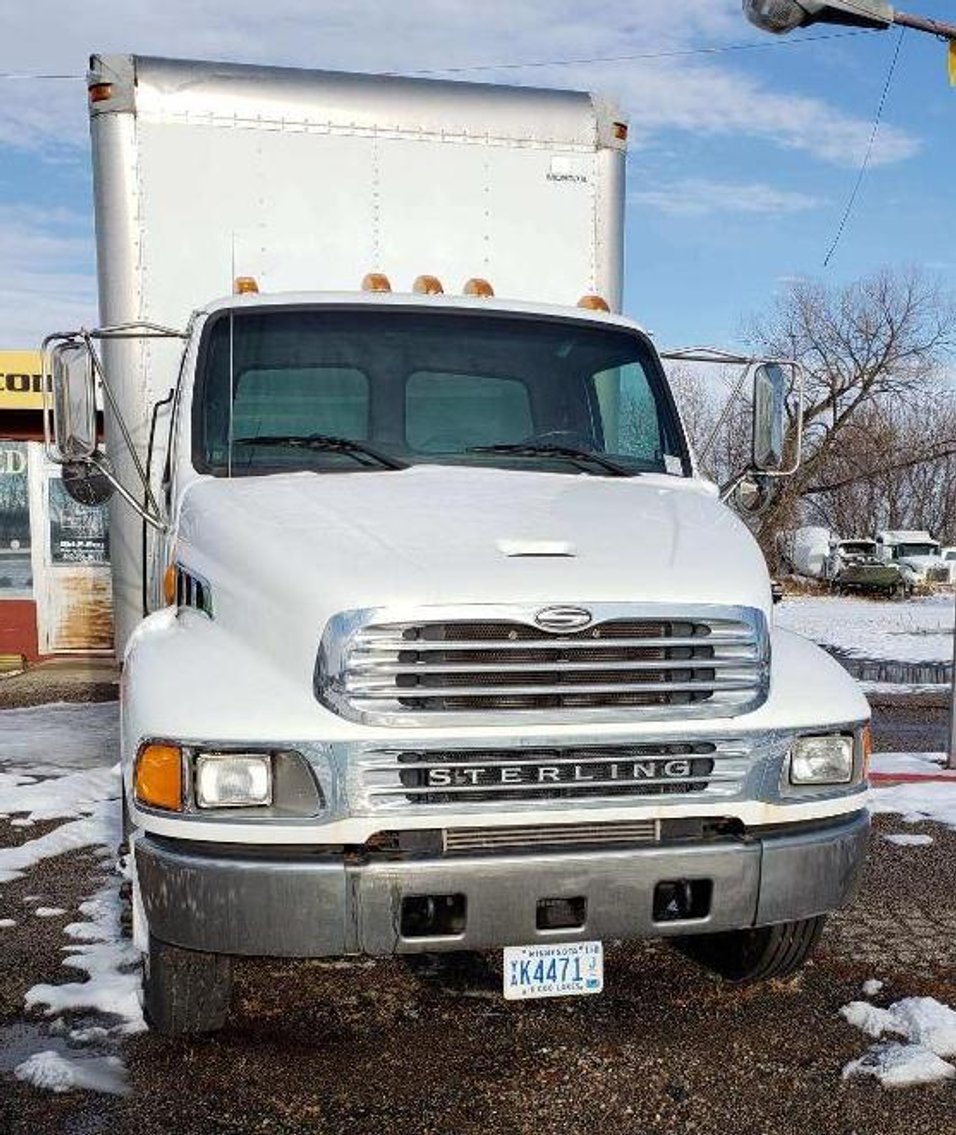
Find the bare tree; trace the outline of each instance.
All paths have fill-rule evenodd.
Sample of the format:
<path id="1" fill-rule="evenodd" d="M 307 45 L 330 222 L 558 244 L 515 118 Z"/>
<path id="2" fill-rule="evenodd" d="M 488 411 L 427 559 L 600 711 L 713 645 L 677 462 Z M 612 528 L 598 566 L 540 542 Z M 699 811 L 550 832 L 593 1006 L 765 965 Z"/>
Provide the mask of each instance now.
<path id="1" fill-rule="evenodd" d="M 901 471 L 949 460 L 956 451 L 956 435 L 939 427 L 938 416 L 924 413 L 931 400 L 940 398 L 939 377 L 945 359 L 956 338 L 956 308 L 935 282 L 916 269 L 900 271 L 886 269 L 850 285 L 833 289 L 808 281 L 795 282 L 779 299 L 768 314 L 755 320 L 749 331 L 753 345 L 763 354 L 800 359 L 806 374 L 804 463 L 760 520 L 758 535 L 768 554 L 772 554 L 774 535 L 800 512 L 802 499 L 815 499 Z M 796 415 L 791 404 L 787 440 L 791 451 L 796 442 Z M 894 515 L 893 501 L 887 501 L 882 514 Z M 899 415 L 906 409 L 911 416 L 904 421 Z"/>

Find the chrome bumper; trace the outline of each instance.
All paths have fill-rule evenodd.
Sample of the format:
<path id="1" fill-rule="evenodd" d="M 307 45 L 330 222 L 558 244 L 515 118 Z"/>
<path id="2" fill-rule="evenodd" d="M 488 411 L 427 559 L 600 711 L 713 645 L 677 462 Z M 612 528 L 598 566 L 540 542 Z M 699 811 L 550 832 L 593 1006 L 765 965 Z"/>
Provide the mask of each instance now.
<path id="1" fill-rule="evenodd" d="M 802 918 L 839 908 L 853 898 L 866 849 L 870 817 L 861 811 L 837 823 L 735 841 L 661 845 L 614 850 L 346 862 L 340 857 L 291 849 L 218 847 L 141 836 L 135 840 L 135 859 L 141 896 L 151 933 L 166 942 L 195 950 L 242 955 L 306 957 L 361 953 L 382 954 L 481 949 L 514 944 L 616 938 L 659 937 L 723 931 Z M 403 934 L 403 903 L 417 896 L 463 896 L 460 933 Z M 654 897 L 659 885 L 687 881 L 710 881 L 706 915 L 678 920 L 655 919 Z M 582 922 L 568 929 L 539 929 L 539 903 L 551 899 L 584 900 Z"/>

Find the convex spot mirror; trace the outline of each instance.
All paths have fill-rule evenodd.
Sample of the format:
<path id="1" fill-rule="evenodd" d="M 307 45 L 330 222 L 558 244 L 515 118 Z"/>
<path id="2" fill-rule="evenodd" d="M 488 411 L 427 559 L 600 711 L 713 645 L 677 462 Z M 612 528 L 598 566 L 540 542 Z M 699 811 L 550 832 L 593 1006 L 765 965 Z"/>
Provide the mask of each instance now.
<path id="1" fill-rule="evenodd" d="M 787 378 L 783 368 L 777 363 L 764 363 L 756 367 L 754 373 L 752 441 L 752 465 L 755 470 L 773 472 L 781 469 L 784 457 Z"/>
<path id="2" fill-rule="evenodd" d="M 738 480 L 731 493 L 731 503 L 738 512 L 753 516 L 759 515 L 770 503 L 774 494 L 774 487 L 771 479 L 755 474 L 748 474 Z"/>
<path id="3" fill-rule="evenodd" d="M 82 462 L 91 457 L 96 450 L 96 413 L 94 372 L 92 356 L 86 344 L 79 342 L 63 342 L 54 347 L 51 352 L 53 420 L 53 443 L 57 458 L 64 463 Z"/>
<path id="4" fill-rule="evenodd" d="M 114 494 L 114 486 L 107 473 L 93 464 L 86 462 L 75 462 L 63 464 L 61 476 L 63 488 L 74 501 L 89 508 L 106 504 Z M 99 460 L 105 463 L 105 458 L 100 455 Z"/>

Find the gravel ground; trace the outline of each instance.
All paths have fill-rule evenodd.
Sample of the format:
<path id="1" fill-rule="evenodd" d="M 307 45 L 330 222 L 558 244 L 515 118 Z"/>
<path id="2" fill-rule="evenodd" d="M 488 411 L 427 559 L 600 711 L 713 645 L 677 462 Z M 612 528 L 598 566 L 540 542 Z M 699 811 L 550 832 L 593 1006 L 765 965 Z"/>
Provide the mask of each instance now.
<path id="1" fill-rule="evenodd" d="M 928 823 L 913 827 L 892 816 L 878 817 L 864 886 L 854 907 L 831 918 L 814 962 L 796 979 L 742 991 L 722 986 L 667 947 L 650 943 L 608 944 L 605 990 L 597 997 L 515 1004 L 500 998 L 500 964 L 496 955 L 447 960 L 424 972 L 398 960 L 306 963 L 244 962 L 238 968 L 233 1010 L 227 1028 L 215 1037 L 172 1041 L 144 1033 L 123 1045 L 133 1091 L 129 1097 L 45 1093 L 12 1080 L 11 1053 L 37 1051 L 41 1017 L 23 1014 L 23 993 L 36 982 L 72 979 L 59 964 L 63 926 L 102 877 L 103 865 L 88 852 L 61 857 L 0 888 L 0 916 L 17 916 L 20 925 L 0 933 L 0 1122 L 1 1135 L 153 1135 L 251 1132 L 374 1135 L 392 1132 L 533 1135 L 635 1132 L 768 1133 L 804 1130 L 815 1135 L 946 1135 L 956 1129 L 956 1083 L 890 1092 L 867 1080 L 841 1081 L 842 1065 L 863 1053 L 871 1041 L 840 1018 L 839 1006 L 860 997 L 863 980 L 876 977 L 887 983 L 875 1001 L 882 1006 L 904 996 L 929 995 L 956 1006 L 956 833 Z M 936 841 L 926 848 L 887 844 L 882 832 L 928 832 Z M 43 832 L 1 825 L 0 842 L 8 845 Z M 45 920 L 28 913 L 36 905 L 64 906 L 68 914 Z M 893 731 L 895 708 L 878 710 L 882 729 Z"/>

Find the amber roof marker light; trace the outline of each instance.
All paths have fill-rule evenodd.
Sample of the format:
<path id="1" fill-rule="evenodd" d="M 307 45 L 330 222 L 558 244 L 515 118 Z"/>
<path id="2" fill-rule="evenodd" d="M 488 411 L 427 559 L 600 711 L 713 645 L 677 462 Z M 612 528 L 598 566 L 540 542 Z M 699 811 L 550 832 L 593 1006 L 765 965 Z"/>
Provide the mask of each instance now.
<path id="1" fill-rule="evenodd" d="M 390 281 L 387 275 L 377 272 L 369 272 L 363 278 L 361 286 L 362 291 L 369 292 L 375 292 L 390 293 L 392 290 Z"/>
<path id="2" fill-rule="evenodd" d="M 424 274 L 417 277 L 414 282 L 413 287 L 413 292 L 418 294 L 433 295 L 443 294 L 444 290 L 440 281 L 436 276 Z"/>
<path id="3" fill-rule="evenodd" d="M 469 296 L 488 298 L 494 297 L 494 291 L 492 286 L 486 279 L 474 277 L 467 280 L 463 288 L 463 294 Z"/>
<path id="4" fill-rule="evenodd" d="M 602 296 L 594 294 L 586 294 L 578 301 L 577 306 L 582 309 L 606 312 L 610 312 L 610 307 L 608 303 Z"/>
<path id="5" fill-rule="evenodd" d="M 235 278 L 233 290 L 235 295 L 252 294 L 257 294 L 259 290 L 258 284 L 255 278 L 250 276 L 240 276 Z"/>
<path id="6" fill-rule="evenodd" d="M 93 104 L 109 100 L 113 94 L 113 86 L 111 83 L 101 82 L 92 84 L 88 88 L 88 95 L 90 103 Z"/>

